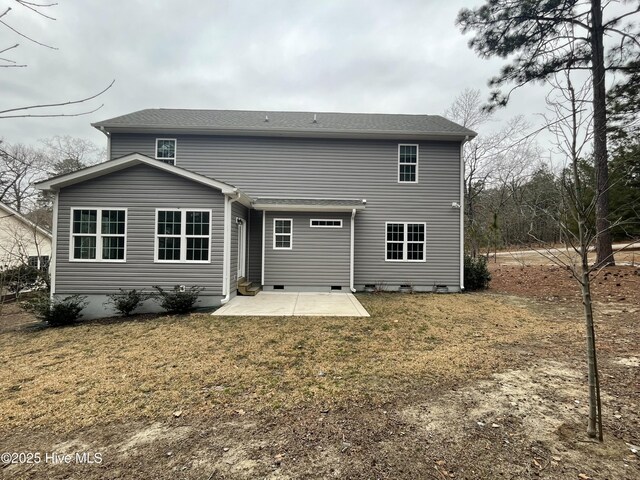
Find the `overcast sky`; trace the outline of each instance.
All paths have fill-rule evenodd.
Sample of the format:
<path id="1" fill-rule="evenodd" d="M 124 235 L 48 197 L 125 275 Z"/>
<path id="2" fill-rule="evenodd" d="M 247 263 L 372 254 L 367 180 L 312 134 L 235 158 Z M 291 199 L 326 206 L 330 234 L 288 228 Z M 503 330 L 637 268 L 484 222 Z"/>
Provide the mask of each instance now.
<path id="1" fill-rule="evenodd" d="M 77 99 L 99 91 L 115 78 L 116 84 L 96 101 L 64 110 L 72 112 L 105 104 L 98 112 L 83 117 L 38 119 L 0 119 L 0 137 L 9 142 L 32 142 L 55 135 L 71 135 L 90 139 L 104 147 L 106 138 L 88 124 L 144 108 L 181 108 L 326 111 L 441 114 L 458 94 L 467 87 L 482 89 L 483 97 L 488 95 L 487 80 L 498 71 L 501 60 L 481 60 L 467 47 L 467 39 L 454 24 L 457 13 L 462 7 L 479 5 L 483 0 L 311 0 L 198 0 L 162 1 L 142 0 L 59 0 L 59 5 L 46 11 L 57 19 L 50 22 L 15 4 L 5 21 L 36 39 L 57 47 L 58 51 L 34 45 L 5 29 L 0 29 L 0 48 L 18 42 L 22 46 L 5 55 L 29 67 L 1 69 L 0 109 Z M 498 122 L 520 113 L 539 123 L 535 113 L 544 110 L 544 96 L 541 87 L 524 87 L 517 92 L 508 108 L 497 112 Z"/>

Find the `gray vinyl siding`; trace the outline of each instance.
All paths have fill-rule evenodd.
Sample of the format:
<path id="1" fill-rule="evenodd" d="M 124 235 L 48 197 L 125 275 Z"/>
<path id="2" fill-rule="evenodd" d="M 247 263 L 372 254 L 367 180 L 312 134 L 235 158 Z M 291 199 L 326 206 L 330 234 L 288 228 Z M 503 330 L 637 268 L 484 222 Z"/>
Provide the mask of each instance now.
<path id="1" fill-rule="evenodd" d="M 250 210 L 249 225 L 248 254 L 248 281 L 261 283 L 262 278 L 262 211 Z"/>
<path id="2" fill-rule="evenodd" d="M 143 288 L 149 290 L 153 284 L 171 288 L 177 284 L 205 286 L 202 296 L 221 295 L 223 244 L 223 196 L 219 191 L 161 171 L 147 166 L 139 165 L 61 189 L 59 196 L 56 274 L 56 294 L 109 294 L 119 289 Z M 127 208 L 126 263 L 88 262 L 74 262 L 69 260 L 70 228 L 70 213 L 72 207 Z M 200 264 L 186 263 L 154 263 L 155 227 L 156 208 L 170 208 L 212 209 L 212 237 L 210 255 L 211 263 Z"/>
<path id="3" fill-rule="evenodd" d="M 345 214 L 274 212 L 266 213 L 265 235 L 266 239 L 265 250 L 265 286 L 281 285 L 287 287 L 321 287 L 340 286 L 348 288 L 350 279 L 350 214 Z M 292 250 L 273 249 L 273 226 L 276 219 L 292 219 Z M 344 222 L 342 228 L 310 228 L 310 218 L 325 219 L 340 219 Z"/>
<path id="4" fill-rule="evenodd" d="M 248 209 L 243 205 L 235 201 L 232 205 L 231 232 L 231 258 L 230 281 L 231 282 L 230 289 L 232 293 L 237 290 L 238 270 L 238 226 L 235 220 L 238 218 L 245 220 L 245 227 L 247 222 L 247 213 Z"/>
<path id="5" fill-rule="evenodd" d="M 460 209 L 452 208 L 452 202 L 460 202 L 460 142 L 430 141 L 419 142 L 419 183 L 398 183 L 398 144 L 408 141 L 255 137 L 227 137 L 171 135 L 177 139 L 177 165 L 237 186 L 250 196 L 360 198 L 367 199 L 366 210 L 357 214 L 355 222 L 355 286 L 380 282 L 390 285 L 409 284 L 416 286 L 432 286 L 436 284 L 458 286 L 460 281 Z M 426 261 L 417 263 L 385 262 L 385 222 L 397 222 L 426 222 Z M 112 158 L 138 152 L 153 157 L 156 135 L 140 134 L 113 134 L 111 138 Z"/>

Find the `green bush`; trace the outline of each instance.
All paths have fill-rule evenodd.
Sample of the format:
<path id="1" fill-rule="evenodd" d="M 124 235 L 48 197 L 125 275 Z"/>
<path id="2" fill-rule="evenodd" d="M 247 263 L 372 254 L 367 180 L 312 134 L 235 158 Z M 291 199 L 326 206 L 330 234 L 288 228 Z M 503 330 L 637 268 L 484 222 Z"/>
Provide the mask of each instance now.
<path id="1" fill-rule="evenodd" d="M 127 290 L 120 288 L 118 293 L 108 295 L 109 301 L 105 303 L 113 305 L 114 309 L 124 316 L 128 316 L 145 301 L 155 296 L 151 293 L 147 293 L 141 290 L 131 289 L 133 290 Z"/>
<path id="2" fill-rule="evenodd" d="M 71 324 L 81 317 L 81 311 L 87 306 L 86 297 L 77 295 L 68 296 L 61 300 L 55 299 L 52 301 L 48 295 L 38 295 L 22 303 L 22 307 L 27 311 L 32 313 L 38 318 L 46 322 L 51 326 L 59 326 Z"/>
<path id="3" fill-rule="evenodd" d="M 165 290 L 158 286 L 152 287 L 158 291 L 158 296 L 156 297 L 160 302 L 161 307 L 170 313 L 187 313 L 193 309 L 200 293 L 203 289 L 203 287 L 193 286 L 186 288 L 182 291 L 180 285 L 175 285 L 172 290 Z"/>
<path id="4" fill-rule="evenodd" d="M 18 294 L 22 291 L 28 288 L 37 287 L 42 273 L 35 267 L 27 265 L 21 265 L 6 270 L 0 273 L 0 285 L 4 285 L 10 292 Z"/>
<path id="5" fill-rule="evenodd" d="M 480 290 L 488 288 L 491 277 L 487 264 L 486 258 L 481 256 L 474 258 L 469 255 L 465 255 L 464 260 L 464 283 L 465 289 L 469 291 Z"/>

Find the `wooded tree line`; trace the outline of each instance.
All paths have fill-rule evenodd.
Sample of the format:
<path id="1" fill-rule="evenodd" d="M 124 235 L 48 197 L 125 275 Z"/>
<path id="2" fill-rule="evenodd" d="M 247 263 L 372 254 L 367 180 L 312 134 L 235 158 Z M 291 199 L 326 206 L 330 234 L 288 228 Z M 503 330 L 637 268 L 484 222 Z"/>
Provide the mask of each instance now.
<path id="1" fill-rule="evenodd" d="M 466 90 L 460 95 L 444 115 L 481 133 L 464 147 L 465 174 L 464 178 L 465 198 L 465 242 L 468 252 L 475 256 L 504 248 L 538 246 L 563 242 L 563 228 L 557 221 L 569 207 L 563 195 L 563 184 L 569 174 L 565 160 L 548 140 L 538 141 L 540 129 L 518 117 L 509 120 L 503 128 L 492 131 L 490 126 L 495 114 L 484 109 L 480 90 Z M 640 238 L 640 138 L 636 115 L 629 115 L 628 121 L 612 125 L 609 134 L 612 147 L 609 163 L 610 176 L 609 202 L 612 239 L 616 242 Z M 593 155 L 590 150 L 584 150 L 579 165 L 579 173 L 588 196 L 584 202 L 592 201 L 597 190 Z M 546 116 L 543 131 L 553 129 L 553 119 Z M 595 226 L 595 210 L 590 219 Z M 585 147 L 592 146 L 588 137 Z"/>

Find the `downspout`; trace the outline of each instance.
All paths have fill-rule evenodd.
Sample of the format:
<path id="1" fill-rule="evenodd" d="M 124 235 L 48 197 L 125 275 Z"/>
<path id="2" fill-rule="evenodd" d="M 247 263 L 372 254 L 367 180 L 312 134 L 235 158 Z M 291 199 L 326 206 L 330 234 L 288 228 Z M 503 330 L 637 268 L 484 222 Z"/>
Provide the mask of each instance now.
<path id="1" fill-rule="evenodd" d="M 265 248 L 266 216 L 266 210 L 262 210 L 262 247 L 261 270 L 261 284 L 264 288 L 265 276 Z"/>
<path id="2" fill-rule="evenodd" d="M 50 299 L 53 301 L 55 293 L 56 281 L 57 238 L 58 224 L 59 196 L 59 191 L 56 189 L 53 204 L 53 213 L 52 238 L 50 262 L 49 266 L 50 284 Z"/>
<path id="3" fill-rule="evenodd" d="M 459 225 L 460 231 L 459 233 L 460 237 L 460 292 L 464 291 L 464 204 L 465 206 L 464 199 L 464 156 L 463 152 L 464 144 L 469 140 L 469 136 L 465 136 L 465 139 L 461 142 L 460 151 L 460 227 Z"/>
<path id="4" fill-rule="evenodd" d="M 224 297 L 221 301 L 221 305 L 226 304 L 230 299 L 230 270 L 231 248 L 231 204 L 236 201 L 237 201 L 240 195 L 236 189 L 233 194 L 233 198 L 229 195 L 225 193 L 224 202 L 224 224 L 223 247 L 223 278 L 222 293 Z"/>
<path id="5" fill-rule="evenodd" d="M 106 135 L 107 139 L 107 159 L 105 160 L 110 160 L 112 159 L 111 150 L 111 136 L 110 132 L 106 131 L 104 127 L 102 126 L 98 128 L 100 129 L 100 131 Z"/>
<path id="6" fill-rule="evenodd" d="M 350 235 L 351 233 L 350 240 L 350 290 L 353 294 L 357 291 L 354 287 L 354 223 L 356 212 L 355 207 L 352 211 L 350 227 Z"/>

